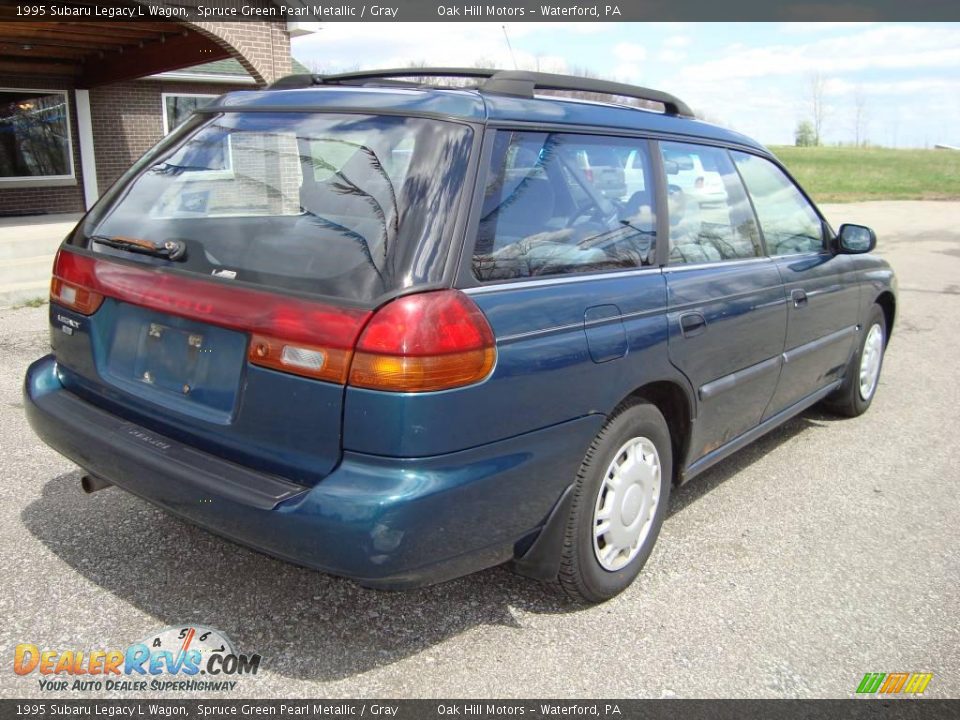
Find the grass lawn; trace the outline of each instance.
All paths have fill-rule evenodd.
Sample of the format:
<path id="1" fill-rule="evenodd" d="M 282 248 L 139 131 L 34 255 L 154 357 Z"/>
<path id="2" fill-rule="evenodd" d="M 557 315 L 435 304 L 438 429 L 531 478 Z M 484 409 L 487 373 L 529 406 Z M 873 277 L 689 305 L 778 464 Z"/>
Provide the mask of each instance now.
<path id="1" fill-rule="evenodd" d="M 960 199 L 960 151 L 942 150 L 916 150 L 872 148 L 774 146 L 770 148 L 816 202 L 847 202 L 867 200 L 908 199 Z"/>

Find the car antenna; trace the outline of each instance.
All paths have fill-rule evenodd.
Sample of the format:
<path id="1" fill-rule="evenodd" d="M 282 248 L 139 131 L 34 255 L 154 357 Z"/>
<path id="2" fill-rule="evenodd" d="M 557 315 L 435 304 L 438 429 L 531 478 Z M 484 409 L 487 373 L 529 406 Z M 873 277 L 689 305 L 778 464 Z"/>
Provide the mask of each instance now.
<path id="1" fill-rule="evenodd" d="M 514 65 L 515 70 L 519 70 L 516 60 L 508 34 L 507 30 L 506 25 L 501 25 L 502 29 L 511 58 Z"/>

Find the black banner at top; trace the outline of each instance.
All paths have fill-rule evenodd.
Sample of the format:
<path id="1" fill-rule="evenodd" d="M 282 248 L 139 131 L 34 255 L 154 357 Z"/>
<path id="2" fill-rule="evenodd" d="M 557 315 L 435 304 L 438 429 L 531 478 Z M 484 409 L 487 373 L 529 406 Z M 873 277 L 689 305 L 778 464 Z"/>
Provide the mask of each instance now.
<path id="1" fill-rule="evenodd" d="M 394 22 L 429 21 L 488 22 L 595 22 L 650 21 L 945 21 L 960 19 L 960 2 L 953 0 L 846 0 L 837 4 L 815 0 L 792 0 L 781 2 L 762 0 L 606 0 L 597 3 L 590 0 L 487 0 L 483 1 L 391 0 L 372 2 L 365 0 L 113 0 L 2 0 L 2 21 L 191 21 Z"/>

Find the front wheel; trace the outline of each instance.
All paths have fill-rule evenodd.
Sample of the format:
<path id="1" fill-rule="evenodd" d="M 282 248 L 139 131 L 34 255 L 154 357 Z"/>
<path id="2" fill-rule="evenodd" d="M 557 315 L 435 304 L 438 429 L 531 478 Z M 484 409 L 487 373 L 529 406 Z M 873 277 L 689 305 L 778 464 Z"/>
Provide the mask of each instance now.
<path id="1" fill-rule="evenodd" d="M 631 584 L 647 560 L 657 539 L 668 504 L 672 479 L 672 450 L 669 431 L 663 416 L 655 406 L 647 403 L 619 407 L 596 437 L 588 450 L 577 477 L 570 514 L 566 527 L 559 577 L 560 586 L 570 598 L 581 603 L 598 603 L 614 597 Z"/>
<path id="2" fill-rule="evenodd" d="M 857 351 L 851 359 L 842 384 L 839 389 L 824 402 L 828 408 L 841 415 L 853 418 L 864 413 L 870 406 L 877 390 L 887 339 L 886 319 L 880 306 L 874 305 L 871 309 L 868 321 L 864 326 L 864 332 Z"/>

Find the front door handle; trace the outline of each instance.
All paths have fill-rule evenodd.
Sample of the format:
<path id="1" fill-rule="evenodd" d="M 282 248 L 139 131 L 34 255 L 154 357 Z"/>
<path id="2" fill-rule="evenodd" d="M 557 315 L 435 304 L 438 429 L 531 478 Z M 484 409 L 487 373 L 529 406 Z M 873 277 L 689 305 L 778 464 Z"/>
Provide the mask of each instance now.
<path id="1" fill-rule="evenodd" d="M 696 336 L 702 333 L 706 330 L 707 325 L 705 317 L 700 312 L 693 312 L 684 314 L 680 316 L 680 325 L 682 335 L 687 338 Z"/>
<path id="2" fill-rule="evenodd" d="M 791 293 L 791 297 L 795 308 L 801 308 L 808 305 L 808 299 L 804 290 L 800 289 L 794 289 Z"/>

